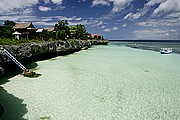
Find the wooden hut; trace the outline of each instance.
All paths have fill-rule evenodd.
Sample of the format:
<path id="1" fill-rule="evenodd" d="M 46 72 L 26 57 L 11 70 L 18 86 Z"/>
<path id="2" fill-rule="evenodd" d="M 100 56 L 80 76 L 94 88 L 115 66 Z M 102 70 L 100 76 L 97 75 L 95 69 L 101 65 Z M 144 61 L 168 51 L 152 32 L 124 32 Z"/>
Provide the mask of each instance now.
<path id="1" fill-rule="evenodd" d="M 31 39 L 35 36 L 36 30 L 36 29 L 32 23 L 16 23 L 14 27 L 12 29 L 17 32 L 20 33 L 21 33 L 21 38 L 26 39 Z"/>

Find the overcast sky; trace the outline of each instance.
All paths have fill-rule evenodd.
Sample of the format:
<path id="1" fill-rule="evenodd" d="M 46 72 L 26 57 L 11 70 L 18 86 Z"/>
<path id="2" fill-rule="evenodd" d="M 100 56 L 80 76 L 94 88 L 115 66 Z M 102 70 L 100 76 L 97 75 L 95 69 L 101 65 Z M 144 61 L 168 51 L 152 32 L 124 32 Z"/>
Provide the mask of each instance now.
<path id="1" fill-rule="evenodd" d="M 48 27 L 53 27 L 55 23 L 60 20 L 68 20 L 70 25 L 83 24 L 87 28 L 88 32 L 93 33 L 97 33 L 102 34 L 105 38 L 110 39 L 158 39 L 162 40 L 173 39 L 180 39 L 180 0 L 0 0 L 0 24 L 2 25 L 5 20 L 11 20 L 15 22 L 32 22 L 37 28 Z"/>

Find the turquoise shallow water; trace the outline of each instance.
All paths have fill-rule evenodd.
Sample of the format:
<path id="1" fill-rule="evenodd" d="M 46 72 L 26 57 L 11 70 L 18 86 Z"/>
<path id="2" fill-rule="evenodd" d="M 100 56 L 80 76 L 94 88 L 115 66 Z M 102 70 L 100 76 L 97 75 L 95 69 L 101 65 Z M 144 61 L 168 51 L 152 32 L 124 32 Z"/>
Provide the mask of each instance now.
<path id="1" fill-rule="evenodd" d="M 87 50 L 82 51 L 66 56 L 61 56 L 47 60 L 37 62 L 38 65 L 35 72 L 43 74 L 41 77 L 35 78 L 26 78 L 20 75 L 14 77 L 9 79 L 10 81 L 1 86 L 10 94 L 12 94 L 18 98 L 23 100 L 23 104 L 26 104 L 27 112 L 23 117 L 24 119 L 33 120 L 38 120 L 42 117 L 53 120 L 129 120 L 176 120 L 180 119 L 180 73 L 179 75 L 180 67 L 180 55 L 176 54 L 166 55 L 162 55 L 158 52 L 135 49 L 124 46 L 108 45 L 110 46 L 94 46 Z M 5 114 L 3 118 L 16 118 L 16 113 L 9 115 Z M 6 102 L 11 102 L 9 101 L 3 100 Z"/>

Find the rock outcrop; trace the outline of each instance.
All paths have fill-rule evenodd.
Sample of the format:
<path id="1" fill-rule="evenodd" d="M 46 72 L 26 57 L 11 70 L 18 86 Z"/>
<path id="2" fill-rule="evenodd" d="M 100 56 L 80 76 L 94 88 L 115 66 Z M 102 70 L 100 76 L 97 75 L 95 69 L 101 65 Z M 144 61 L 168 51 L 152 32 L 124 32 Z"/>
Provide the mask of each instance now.
<path id="1" fill-rule="evenodd" d="M 89 48 L 91 45 L 102 44 L 106 44 L 109 42 L 107 41 L 97 41 L 91 40 L 93 41 L 85 40 L 80 40 L 78 41 L 55 41 L 51 42 L 33 43 L 28 43 L 20 45 L 3 45 L 5 46 L 0 45 L 0 49 L 2 47 L 9 51 L 16 59 L 22 61 L 26 61 L 30 60 L 30 61 L 34 60 L 34 61 L 48 58 L 53 57 L 60 55 L 63 55 L 75 52 L 85 48 Z M 2 64 L 4 65 L 10 63 L 11 63 L 11 61 L 6 55 L 1 52 L 0 55 L 0 75 L 1 77 L 4 73 L 4 69 L 2 65 Z"/>

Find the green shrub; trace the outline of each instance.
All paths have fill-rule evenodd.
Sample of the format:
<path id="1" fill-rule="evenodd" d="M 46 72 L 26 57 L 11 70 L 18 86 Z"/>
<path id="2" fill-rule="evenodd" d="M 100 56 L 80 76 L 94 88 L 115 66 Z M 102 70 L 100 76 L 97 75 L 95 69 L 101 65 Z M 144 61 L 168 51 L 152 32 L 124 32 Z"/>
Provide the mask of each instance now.
<path id="1" fill-rule="evenodd" d="M 42 40 L 34 39 L 30 40 L 20 39 L 22 40 L 17 40 L 9 38 L 0 38 L 0 45 L 7 45 L 11 44 L 12 45 L 16 45 L 26 43 L 34 42 L 39 43 L 44 42 Z"/>

